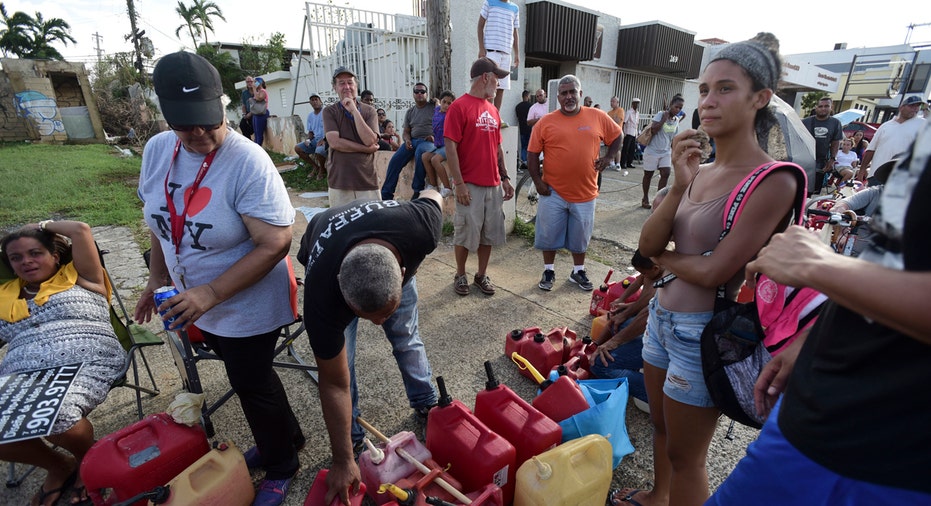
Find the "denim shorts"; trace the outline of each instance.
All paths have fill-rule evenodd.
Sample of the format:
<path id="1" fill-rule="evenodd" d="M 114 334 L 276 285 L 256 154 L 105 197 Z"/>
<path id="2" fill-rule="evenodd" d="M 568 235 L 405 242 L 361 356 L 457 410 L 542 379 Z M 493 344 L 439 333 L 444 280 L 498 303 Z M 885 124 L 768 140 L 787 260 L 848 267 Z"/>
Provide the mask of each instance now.
<path id="1" fill-rule="evenodd" d="M 447 157 L 445 144 L 444 146 L 438 147 L 433 151 L 434 155 L 438 155 L 442 157 L 445 160 Z"/>
<path id="2" fill-rule="evenodd" d="M 714 407 L 704 380 L 701 362 L 700 339 L 703 329 L 712 316 L 714 312 L 671 312 L 659 305 L 658 298 L 654 296 L 649 305 L 649 316 L 643 342 L 643 361 L 655 367 L 666 370 L 666 376 L 663 388 L 664 394 L 677 402 L 698 407 Z"/>
<path id="3" fill-rule="evenodd" d="M 538 206 L 536 223 L 534 248 L 545 251 L 553 251 L 565 248 L 573 253 L 586 253 L 593 232 L 596 198 L 586 202 L 577 203 L 569 202 L 560 197 L 556 191 L 550 188 L 551 192 L 549 196 L 540 196 Z"/>

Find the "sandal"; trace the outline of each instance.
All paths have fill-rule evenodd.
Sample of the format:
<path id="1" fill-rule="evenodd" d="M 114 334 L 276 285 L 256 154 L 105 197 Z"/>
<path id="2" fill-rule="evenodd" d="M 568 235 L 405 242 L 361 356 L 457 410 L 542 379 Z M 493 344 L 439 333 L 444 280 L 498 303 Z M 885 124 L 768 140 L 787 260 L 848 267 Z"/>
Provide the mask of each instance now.
<path id="1" fill-rule="evenodd" d="M 640 489 L 630 489 L 630 492 L 625 496 L 618 499 L 617 495 L 621 493 L 623 489 L 618 488 L 610 489 L 606 502 L 606 506 L 618 506 L 626 503 L 635 506 L 642 506 L 642 504 L 632 498 L 637 494 L 644 491 Z"/>
<path id="2" fill-rule="evenodd" d="M 645 209 L 651 209 L 652 207 L 652 205 L 648 202 L 644 200 L 641 204 L 641 207 Z"/>
<path id="3" fill-rule="evenodd" d="M 58 494 L 58 497 L 51 503 L 53 506 L 59 503 L 65 492 L 67 490 L 74 484 L 78 476 L 78 471 L 76 468 L 64 481 L 60 487 L 47 491 L 40 485 L 40 490 L 33 498 L 38 498 L 37 502 L 40 506 L 44 504 L 49 497 Z"/>
<path id="4" fill-rule="evenodd" d="M 86 487 L 82 484 L 83 485 L 71 487 L 70 493 L 70 506 L 92 506 L 93 504 L 92 500 L 89 497 L 86 490 Z"/>

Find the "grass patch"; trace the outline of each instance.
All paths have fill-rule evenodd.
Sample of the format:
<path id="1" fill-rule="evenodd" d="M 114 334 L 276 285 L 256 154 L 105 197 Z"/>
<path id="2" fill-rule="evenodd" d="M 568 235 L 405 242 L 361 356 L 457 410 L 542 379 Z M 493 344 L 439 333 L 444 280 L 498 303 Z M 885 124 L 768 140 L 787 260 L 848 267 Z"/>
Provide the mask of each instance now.
<path id="1" fill-rule="evenodd" d="M 281 172 L 281 176 L 286 186 L 287 187 L 297 191 L 327 191 L 327 183 L 325 179 L 317 180 L 312 178 L 308 179 L 310 172 L 310 165 L 305 163 L 297 163 L 294 161 L 285 161 L 285 155 L 278 153 L 265 150 L 277 166 L 296 164 L 296 169 L 285 172 Z"/>
<path id="2" fill-rule="evenodd" d="M 48 219 L 71 219 L 83 221 L 92 226 L 112 225 L 129 226 L 137 235 L 145 228 L 140 215 L 142 204 L 136 193 L 141 163 L 139 156 L 124 158 L 118 155 L 113 147 L 104 145 L 63 145 L 10 143 L 0 145 L 0 216 L 0 228 L 7 230 L 28 223 Z"/>
<path id="3" fill-rule="evenodd" d="M 514 225 L 513 234 L 523 238 L 532 244 L 535 236 L 535 227 L 533 223 L 528 223 L 517 217 L 514 220 Z"/>
<path id="4" fill-rule="evenodd" d="M 442 228 L 442 236 L 453 236 L 455 230 L 453 222 L 448 220 L 444 220 Z"/>

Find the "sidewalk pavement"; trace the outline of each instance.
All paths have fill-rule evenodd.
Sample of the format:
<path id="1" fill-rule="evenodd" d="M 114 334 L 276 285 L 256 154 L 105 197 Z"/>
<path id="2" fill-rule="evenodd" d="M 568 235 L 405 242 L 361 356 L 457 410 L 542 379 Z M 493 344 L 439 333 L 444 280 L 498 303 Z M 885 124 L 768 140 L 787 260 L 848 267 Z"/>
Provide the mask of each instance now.
<path id="1" fill-rule="evenodd" d="M 565 251 L 557 256 L 557 281 L 552 292 L 545 292 L 536 287 L 543 269 L 541 256 L 526 239 L 512 235 L 505 246 L 493 249 L 488 273 L 498 290 L 494 296 L 485 296 L 474 285 L 469 296 L 461 297 L 453 292 L 455 260 L 449 236 L 422 264 L 418 273 L 420 330 L 435 376 L 443 376 L 451 396 L 472 407 L 476 393 L 485 386 L 484 360 L 491 360 L 498 380 L 529 401 L 535 394 L 535 386 L 503 355 L 505 335 L 514 328 L 567 326 L 582 336 L 587 335 L 592 321 L 588 313 L 590 295 L 568 280 L 572 259 Z M 362 416 L 387 436 L 407 429 L 424 438 L 424 426 L 407 404 L 401 378 L 381 329 L 364 320 L 359 327 L 357 366 Z M 640 209 L 640 170 L 632 170 L 627 177 L 607 170 L 596 216 L 595 236 L 602 249 L 618 249 L 628 260 L 648 211 Z M 301 468 L 294 480 L 286 505 L 301 505 L 318 470 L 329 466 L 330 452 L 316 387 L 303 372 L 293 370 L 278 370 L 308 441 L 300 454 Z M 102 248 L 112 250 L 105 259 L 123 296 L 133 305 L 147 278 L 139 250 L 127 228 L 103 227 L 94 230 Z M 652 486 L 652 432 L 647 415 L 629 403 L 626 417 L 629 436 L 637 451 L 623 460 L 614 473 L 613 486 L 647 488 Z M 724 437 L 729 421 L 722 417 L 709 453 L 708 468 L 712 489 L 721 483 L 744 453 L 747 444 L 755 438 L 757 432 L 738 425 L 733 442 Z M 182 386 L 167 345 L 145 351 L 155 369 L 161 395 L 144 401 L 145 413 L 163 412 Z M 128 389 L 117 388 L 91 416 L 98 438 L 134 422 L 134 397 Z M 254 444 L 235 396 L 213 415 L 217 441 L 231 440 L 243 451 Z M 209 401 L 228 390 L 225 372 L 219 362 L 201 362 L 198 367 Z M 30 476 L 20 488 L 0 491 L 1 504 L 27 504 L 45 477 L 41 471 Z M 606 265 L 590 257 L 587 266 L 589 278 L 598 283 L 612 267 L 620 274 L 626 272 L 627 264 Z M 291 252 L 295 255 L 307 220 L 298 212 Z M 325 207 L 325 198 L 306 200 L 291 192 L 294 207 Z M 298 349 L 305 358 L 312 358 L 306 336 L 298 339 Z M 476 271 L 474 254 L 466 267 L 470 276 Z"/>

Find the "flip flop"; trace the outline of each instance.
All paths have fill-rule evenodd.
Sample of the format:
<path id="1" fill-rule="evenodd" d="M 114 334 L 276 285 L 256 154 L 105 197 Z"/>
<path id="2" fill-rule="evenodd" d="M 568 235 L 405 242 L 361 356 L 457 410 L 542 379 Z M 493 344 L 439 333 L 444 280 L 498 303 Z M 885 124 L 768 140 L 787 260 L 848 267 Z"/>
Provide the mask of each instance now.
<path id="1" fill-rule="evenodd" d="M 92 506 L 93 504 L 92 500 L 88 497 L 85 497 L 86 493 L 86 489 L 84 485 L 79 486 L 71 487 L 70 494 L 70 498 L 71 502 L 67 505 L 74 506 Z M 76 502 L 75 499 L 79 499 Z"/>
<path id="2" fill-rule="evenodd" d="M 637 494 L 644 491 L 640 489 L 632 489 L 630 493 L 620 499 L 616 499 L 617 494 L 623 489 L 615 488 L 610 491 L 606 501 L 606 506 L 617 506 L 623 503 L 631 504 L 634 506 L 642 506 L 642 504 L 632 498 Z"/>
<path id="3" fill-rule="evenodd" d="M 59 496 L 52 504 L 53 506 L 59 503 L 64 495 L 64 492 L 71 487 L 76 480 L 78 475 L 78 471 L 76 468 L 65 480 L 60 487 L 47 491 L 40 486 L 40 490 L 36 495 L 38 498 L 38 504 L 42 505 L 51 496 L 55 494 L 59 494 Z"/>
<path id="4" fill-rule="evenodd" d="M 640 489 L 633 489 L 627 496 L 622 499 L 622 501 L 633 505 L 634 506 L 642 506 L 642 504 L 632 498 L 638 493 L 643 491 Z"/>

